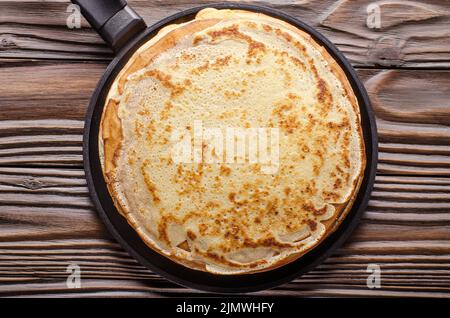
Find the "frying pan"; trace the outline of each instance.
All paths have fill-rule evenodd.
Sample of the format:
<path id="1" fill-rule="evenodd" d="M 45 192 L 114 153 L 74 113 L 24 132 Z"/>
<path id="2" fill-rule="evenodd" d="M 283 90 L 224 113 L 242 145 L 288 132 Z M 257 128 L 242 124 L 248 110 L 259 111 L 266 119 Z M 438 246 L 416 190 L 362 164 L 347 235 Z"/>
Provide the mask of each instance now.
<path id="1" fill-rule="evenodd" d="M 177 13 L 162 20 L 147 28 L 141 17 L 127 5 L 125 0 L 71 0 L 80 6 L 82 14 L 115 52 L 116 56 L 105 71 L 96 88 L 90 101 L 85 122 L 83 154 L 87 182 L 92 199 L 104 223 L 115 239 L 136 259 L 147 268 L 173 282 L 188 287 L 211 292 L 226 293 L 240 293 L 257 291 L 274 287 L 292 280 L 312 269 L 319 264 L 342 244 L 354 229 L 367 205 L 374 182 L 378 154 L 376 126 L 372 109 L 366 91 L 349 63 L 333 44 L 310 26 L 282 12 L 266 7 L 236 3 L 223 3 L 197 7 Z M 163 27 L 169 24 L 186 22 L 193 19 L 198 11 L 206 7 L 238 9 L 260 12 L 285 21 L 308 33 L 331 54 L 345 72 L 359 102 L 367 162 L 361 187 L 351 210 L 335 232 L 331 234 L 317 246 L 298 259 L 281 267 L 265 272 L 242 275 L 218 275 L 191 269 L 176 263 L 148 247 L 115 208 L 103 177 L 99 156 L 98 141 L 100 121 L 106 96 L 114 79 L 133 53 Z"/>

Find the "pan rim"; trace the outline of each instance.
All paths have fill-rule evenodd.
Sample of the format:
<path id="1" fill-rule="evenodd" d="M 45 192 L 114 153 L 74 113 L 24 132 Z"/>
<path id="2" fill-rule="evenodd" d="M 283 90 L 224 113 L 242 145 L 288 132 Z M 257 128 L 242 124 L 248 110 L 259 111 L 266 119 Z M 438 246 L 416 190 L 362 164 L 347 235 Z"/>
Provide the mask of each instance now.
<path id="1" fill-rule="evenodd" d="M 369 197 L 374 185 L 378 155 L 378 139 L 375 118 L 367 92 L 350 63 L 326 37 L 305 23 L 283 12 L 264 6 L 236 3 L 220 3 L 198 6 L 185 10 L 165 18 L 144 30 L 137 38 L 123 48 L 109 65 L 98 83 L 90 101 L 86 116 L 83 140 L 83 161 L 89 192 L 97 211 L 108 230 L 126 251 L 142 265 L 161 276 L 179 285 L 204 291 L 229 294 L 253 292 L 273 288 L 297 278 L 316 267 L 332 254 L 346 240 L 357 225 L 368 204 Z M 346 75 L 358 100 L 366 154 L 366 166 L 362 183 L 352 207 L 338 228 L 318 245 L 298 259 L 279 268 L 259 273 L 240 275 L 217 275 L 190 269 L 171 260 L 146 246 L 127 222 L 118 212 L 113 204 L 101 171 L 98 153 L 98 130 L 106 96 L 112 81 L 131 55 L 150 37 L 167 24 L 176 23 L 192 19 L 193 15 L 205 8 L 230 9 L 240 9 L 263 13 L 281 19 L 310 34 L 314 40 L 324 47 L 341 67 Z M 232 282 L 237 276 L 239 282 Z"/>

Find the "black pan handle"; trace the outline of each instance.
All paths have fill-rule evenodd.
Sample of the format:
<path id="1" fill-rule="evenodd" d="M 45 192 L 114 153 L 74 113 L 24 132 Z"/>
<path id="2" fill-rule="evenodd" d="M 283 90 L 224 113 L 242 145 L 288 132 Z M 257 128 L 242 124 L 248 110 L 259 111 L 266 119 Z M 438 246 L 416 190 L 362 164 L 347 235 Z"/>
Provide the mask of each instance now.
<path id="1" fill-rule="evenodd" d="M 81 12 L 86 19 L 90 24 L 108 44 L 114 51 L 117 51 L 133 38 L 145 29 L 146 25 L 142 18 L 132 9 L 128 5 L 126 0 L 71 0 L 71 2 L 80 6 Z"/>

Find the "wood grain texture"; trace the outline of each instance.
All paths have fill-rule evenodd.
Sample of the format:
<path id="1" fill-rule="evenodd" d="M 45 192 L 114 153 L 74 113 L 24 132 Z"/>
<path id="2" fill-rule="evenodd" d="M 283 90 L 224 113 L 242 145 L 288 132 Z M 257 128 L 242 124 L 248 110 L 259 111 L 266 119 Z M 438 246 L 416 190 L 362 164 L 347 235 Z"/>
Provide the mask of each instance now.
<path id="1" fill-rule="evenodd" d="M 27 63 L 18 64 L 14 61 L 4 62 L 0 72 L 0 96 L 2 96 L 2 112 L 0 112 L 0 165 L 28 165 L 65 166 L 82 167 L 82 133 L 84 116 L 89 99 L 102 72 L 107 67 L 104 63 L 54 62 L 31 61 Z M 380 140 L 380 156 L 379 174 L 387 174 L 445 176 L 450 176 L 450 71 L 384 70 L 360 69 L 357 73 L 365 83 L 376 113 Z"/>
<path id="2" fill-rule="evenodd" d="M 252 0 L 244 2 L 268 6 L 288 13 L 315 27 L 337 45 L 355 66 L 416 67 L 433 67 L 450 68 L 450 32 L 448 26 L 450 22 L 450 2 L 441 0 L 425 1 L 398 1 L 394 0 L 382 1 L 351 1 L 347 0 L 301 1 L 290 0 L 274 1 L 257 1 Z M 112 59 L 112 53 L 84 20 L 81 29 L 67 29 L 66 22 L 71 13 L 67 11 L 68 1 L 55 0 L 39 1 L 9 1 L 1 0 L 0 5 L 0 57 L 52 59 L 107 60 Z M 128 1 L 144 19 L 150 25 L 169 15 L 194 6 L 218 2 L 213 0 L 170 0 L 158 1 L 132 0 Z M 380 14 L 380 23 L 379 28 L 371 24 L 373 11 L 370 6 L 377 3 Z"/>
<path id="3" fill-rule="evenodd" d="M 83 171 L 76 169 L 9 168 L 0 168 L 0 204 L 2 208 L 0 227 L 0 295 L 38 295 L 58 293 L 89 296 L 103 295 L 156 296 L 185 295 L 205 295 L 201 293 L 180 288 L 141 267 L 122 250 L 104 230 L 89 199 Z M 357 293 L 363 295 L 410 295 L 417 293 L 441 297 L 450 290 L 449 269 L 450 255 L 450 215 L 434 205 L 436 197 L 443 204 L 450 205 L 450 181 L 445 178 L 378 176 L 376 182 L 375 191 L 360 225 L 350 240 L 336 254 L 315 270 L 292 283 L 283 286 L 273 291 L 260 293 L 262 295 L 351 295 Z M 366 268 L 369 263 L 380 264 L 382 271 L 382 290 L 369 290 L 365 287 L 367 277 Z M 68 290 L 65 284 L 67 266 L 74 263 L 80 265 L 82 272 L 82 290 Z M 421 211 L 413 211 L 402 205 L 405 198 L 410 203 L 421 204 Z M 380 209 L 378 202 L 384 202 L 384 208 Z"/>
<path id="4" fill-rule="evenodd" d="M 380 140 L 380 158 L 374 191 L 361 223 L 348 242 L 322 265 L 299 279 L 273 290 L 258 293 L 258 295 L 297 296 L 408 296 L 450 297 L 450 55 L 449 2 L 440 0 L 428 1 L 299 1 L 283 0 L 279 1 L 245 1 L 277 8 L 298 17 L 316 27 L 333 41 L 355 65 L 368 91 L 375 110 Z M 203 296 L 207 294 L 177 286 L 140 266 L 110 236 L 99 219 L 89 197 L 82 167 L 82 134 L 87 103 L 112 54 L 84 21 L 81 30 L 68 30 L 65 26 L 67 1 L 0 1 L 0 296 L 89 297 L 106 297 L 127 296 L 134 297 Z M 209 1 L 152 1 L 134 0 L 130 3 L 150 24 L 167 15 Z M 71 264 L 79 264 L 82 272 L 82 289 L 68 289 L 66 285 L 66 267 Z M 382 272 L 382 289 L 370 290 L 366 285 L 368 264 L 380 264 Z M 369 3 L 377 3 L 381 11 L 381 26 L 373 30 L 367 27 L 367 12 Z"/>

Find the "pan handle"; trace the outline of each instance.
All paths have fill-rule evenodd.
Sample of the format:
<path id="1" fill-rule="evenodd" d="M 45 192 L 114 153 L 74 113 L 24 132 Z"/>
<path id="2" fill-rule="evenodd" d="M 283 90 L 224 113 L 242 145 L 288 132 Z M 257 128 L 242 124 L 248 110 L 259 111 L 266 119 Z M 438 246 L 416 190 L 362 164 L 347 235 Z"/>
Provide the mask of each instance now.
<path id="1" fill-rule="evenodd" d="M 121 49 L 126 43 L 137 35 L 146 28 L 146 25 L 142 18 L 132 9 L 128 5 L 126 0 L 71 0 L 71 2 L 80 6 L 82 14 L 90 24 L 100 35 L 115 52 Z"/>

